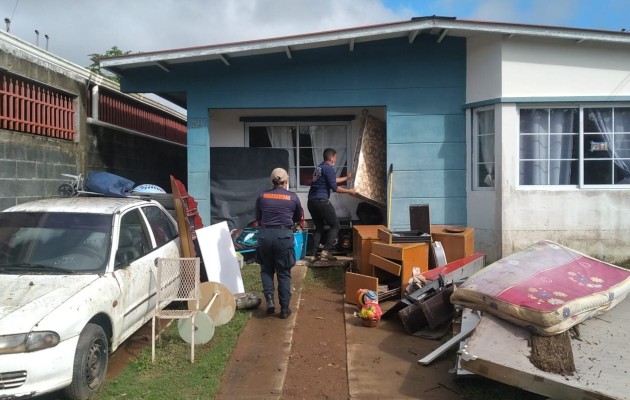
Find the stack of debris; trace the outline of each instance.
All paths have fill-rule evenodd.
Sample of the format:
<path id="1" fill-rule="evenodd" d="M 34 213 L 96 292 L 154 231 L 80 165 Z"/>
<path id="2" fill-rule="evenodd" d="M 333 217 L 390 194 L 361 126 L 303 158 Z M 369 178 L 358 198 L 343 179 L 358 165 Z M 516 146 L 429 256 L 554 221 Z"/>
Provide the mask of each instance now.
<path id="1" fill-rule="evenodd" d="M 406 289 L 402 300 L 392 307 L 383 316 L 384 320 L 398 316 L 408 333 L 416 336 L 437 339 L 443 337 L 451 326 L 452 321 L 455 315 L 455 308 L 450 300 L 456 286 L 460 284 L 467 278 L 482 269 L 485 265 L 485 253 L 476 253 L 472 255 L 425 272 Z"/>
<path id="2" fill-rule="evenodd" d="M 462 333 L 446 344 L 451 346 L 471 335 L 461 347 L 457 370 L 480 375 L 555 399 L 626 398 L 630 385 L 627 374 L 630 363 L 630 353 L 627 349 L 628 329 L 630 325 L 630 302 L 624 300 L 630 290 L 630 271 L 595 259 L 551 241 L 541 241 L 522 251 L 515 253 L 480 270 L 460 285 L 451 297 L 452 304 L 481 316 L 473 318 L 475 327 L 462 329 Z M 426 365 L 440 354 L 432 354 L 418 361 Z"/>

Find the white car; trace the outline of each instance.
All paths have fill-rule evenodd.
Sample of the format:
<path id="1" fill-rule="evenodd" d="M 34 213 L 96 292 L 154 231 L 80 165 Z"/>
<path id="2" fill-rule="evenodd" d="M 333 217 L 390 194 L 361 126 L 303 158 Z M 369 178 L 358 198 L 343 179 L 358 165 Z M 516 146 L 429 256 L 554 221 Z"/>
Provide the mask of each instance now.
<path id="1" fill-rule="evenodd" d="M 0 212 L 0 399 L 14 399 L 34 396 L 64 388 L 69 399 L 87 399 L 94 395 L 104 382 L 109 353 L 115 351 L 121 343 L 151 319 L 155 304 L 155 262 L 158 257 L 173 258 L 180 257 L 179 237 L 176 222 L 160 204 L 154 201 L 132 198 L 73 197 L 46 199 L 22 204 Z"/>

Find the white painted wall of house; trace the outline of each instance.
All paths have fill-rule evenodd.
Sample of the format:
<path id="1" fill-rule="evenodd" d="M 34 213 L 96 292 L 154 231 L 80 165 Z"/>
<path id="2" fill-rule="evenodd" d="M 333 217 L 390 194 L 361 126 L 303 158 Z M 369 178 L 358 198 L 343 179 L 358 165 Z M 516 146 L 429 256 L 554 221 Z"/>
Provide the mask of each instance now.
<path id="1" fill-rule="evenodd" d="M 501 258 L 501 235 L 500 178 L 502 169 L 499 156 L 500 142 L 500 135 L 496 134 L 495 145 L 497 152 L 496 178 L 497 186 L 494 191 L 484 191 L 472 190 L 471 173 L 467 178 L 467 225 L 475 228 L 475 250 L 485 252 L 489 262 Z M 501 46 L 499 41 L 490 36 L 482 36 L 469 39 L 467 51 L 467 103 L 497 98 L 501 96 Z M 467 165 L 472 166 L 472 114 L 467 112 Z M 501 119 L 500 106 L 494 106 L 495 110 L 495 123 L 498 129 Z"/>
<path id="2" fill-rule="evenodd" d="M 630 94 L 630 47 L 626 44 L 614 46 L 609 44 L 563 41 L 540 40 L 535 42 L 521 38 L 513 38 L 502 41 L 502 97 L 553 96 L 621 96 Z"/>
<path id="3" fill-rule="evenodd" d="M 481 250 L 499 247 L 502 257 L 524 248 L 541 239 L 550 239 L 587 254 L 613 262 L 621 262 L 630 258 L 630 191 L 621 189 L 597 189 L 589 190 L 572 188 L 547 190 L 518 188 L 519 146 L 517 106 L 505 103 L 496 107 L 497 149 L 497 193 L 470 191 L 468 205 L 469 225 L 476 227 L 476 247 Z M 484 100 L 501 97 L 630 96 L 630 52 L 627 45 L 622 46 L 515 38 L 505 38 L 491 43 L 479 43 L 475 40 L 470 41 L 468 50 L 469 88 L 467 96 L 468 102 Z M 484 71 L 496 71 L 497 67 L 492 65 L 499 53 L 501 57 L 499 82 Z M 496 247 L 491 246 L 491 240 L 496 240 Z M 467 128 L 471 138 L 470 123 Z"/>

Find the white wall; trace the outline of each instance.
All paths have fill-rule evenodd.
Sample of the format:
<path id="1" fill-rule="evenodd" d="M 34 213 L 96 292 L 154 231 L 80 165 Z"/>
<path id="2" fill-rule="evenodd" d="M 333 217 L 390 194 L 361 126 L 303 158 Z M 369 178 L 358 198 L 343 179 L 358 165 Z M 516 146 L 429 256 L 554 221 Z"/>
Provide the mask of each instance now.
<path id="1" fill-rule="evenodd" d="M 245 146 L 245 123 L 240 121 L 240 117 L 275 116 L 296 116 L 347 115 L 354 115 L 355 119 L 351 123 L 351 132 L 348 144 L 348 168 L 352 169 L 354 150 L 361 126 L 363 110 L 368 110 L 369 114 L 385 122 L 385 107 L 353 107 L 353 108 L 287 109 L 244 109 L 210 110 L 209 115 L 211 138 L 211 147 L 240 147 Z M 331 200 L 336 207 L 339 217 L 357 219 L 356 209 L 361 200 L 348 195 L 332 193 Z M 307 200 L 307 191 L 297 192 L 304 208 L 306 220 L 311 218 L 306 206 Z"/>
<path id="2" fill-rule="evenodd" d="M 630 94 L 630 47 L 623 45 L 614 46 L 607 44 L 583 42 L 540 40 L 536 42 L 522 38 L 516 37 L 502 41 L 502 97 L 551 96 L 618 96 Z"/>
<path id="3" fill-rule="evenodd" d="M 467 226 L 475 228 L 475 250 L 486 253 L 487 262 L 495 261 L 501 257 L 500 192 L 500 184 L 501 164 L 497 154 L 495 176 L 497 185 L 493 191 L 483 190 L 472 190 L 471 172 L 467 176 Z M 501 49 L 500 42 L 495 36 L 482 36 L 469 39 L 467 51 L 467 83 L 466 99 L 467 103 L 499 98 L 501 94 Z M 474 171 L 472 156 L 472 115 L 470 110 L 467 114 L 467 165 L 471 166 L 471 171 Z M 495 107 L 495 116 L 496 132 L 500 132 L 500 107 Z M 496 134 L 495 147 L 500 150 L 500 135 Z"/>
<path id="4" fill-rule="evenodd" d="M 484 35 L 480 35 L 468 39 L 467 46 L 466 102 L 469 103 L 501 97 L 502 90 L 501 69 L 501 45 L 500 41 L 496 36 Z"/>
<path id="5" fill-rule="evenodd" d="M 498 178 L 501 198 L 501 228 L 503 233 L 501 249 L 503 256 L 527 247 L 537 240 L 546 239 L 553 240 L 584 253 L 613 262 L 620 262 L 630 258 L 630 192 L 622 189 L 608 189 L 588 190 L 573 188 L 534 189 L 518 186 L 519 157 L 518 112 L 516 104 L 502 104 L 501 109 L 501 138 L 500 155 L 502 176 Z M 583 43 L 545 41 L 534 43 L 518 38 L 504 39 L 502 46 L 502 97 L 625 96 L 630 96 L 630 49 L 626 46 L 615 47 Z"/>

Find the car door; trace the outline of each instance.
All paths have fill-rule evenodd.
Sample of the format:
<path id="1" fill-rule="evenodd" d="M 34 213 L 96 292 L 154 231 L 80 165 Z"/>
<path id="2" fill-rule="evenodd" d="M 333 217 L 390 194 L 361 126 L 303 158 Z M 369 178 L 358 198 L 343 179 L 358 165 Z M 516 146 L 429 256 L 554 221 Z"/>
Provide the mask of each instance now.
<path id="1" fill-rule="evenodd" d="M 114 273 L 121 288 L 124 313 L 122 331 L 122 336 L 127 337 L 141 326 L 146 319 L 146 315 L 152 311 L 150 300 L 152 294 L 151 289 L 154 284 L 154 272 L 152 252 L 154 247 L 149 230 L 139 209 L 133 209 L 121 215 L 118 230 L 117 249 L 116 249 Z"/>
<path id="2" fill-rule="evenodd" d="M 142 213 L 146 220 L 154 247 L 151 254 L 151 259 L 155 261 L 152 263 L 153 274 L 153 278 L 156 278 L 156 261 L 158 257 L 165 258 L 176 258 L 180 257 L 179 236 L 175 222 L 164 209 L 155 205 L 149 205 L 141 207 Z M 156 295 L 155 279 L 152 278 L 150 290 L 152 294 L 150 301 L 151 310 L 154 309 L 156 302 Z"/>

